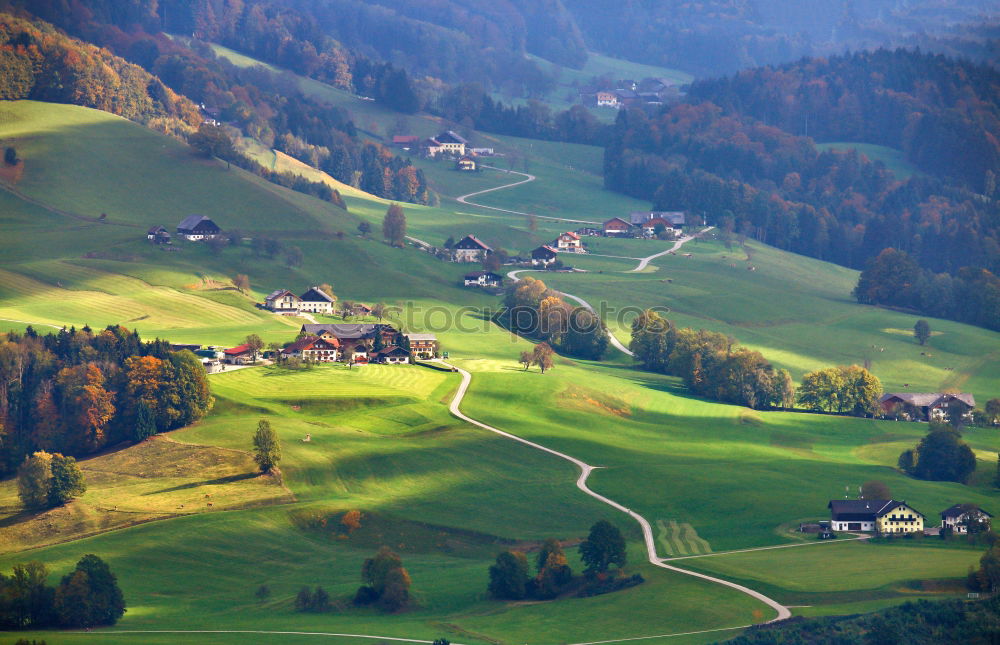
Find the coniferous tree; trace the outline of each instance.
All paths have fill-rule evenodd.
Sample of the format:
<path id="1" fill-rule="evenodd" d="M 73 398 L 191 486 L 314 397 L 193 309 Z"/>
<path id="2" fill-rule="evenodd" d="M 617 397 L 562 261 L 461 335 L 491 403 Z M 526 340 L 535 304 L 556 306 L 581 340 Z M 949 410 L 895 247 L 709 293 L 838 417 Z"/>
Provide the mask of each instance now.
<path id="1" fill-rule="evenodd" d="M 145 400 L 140 400 L 137 407 L 136 419 L 133 432 L 133 438 L 136 443 L 140 443 L 151 436 L 155 435 L 157 431 L 156 422 L 152 410 Z"/>

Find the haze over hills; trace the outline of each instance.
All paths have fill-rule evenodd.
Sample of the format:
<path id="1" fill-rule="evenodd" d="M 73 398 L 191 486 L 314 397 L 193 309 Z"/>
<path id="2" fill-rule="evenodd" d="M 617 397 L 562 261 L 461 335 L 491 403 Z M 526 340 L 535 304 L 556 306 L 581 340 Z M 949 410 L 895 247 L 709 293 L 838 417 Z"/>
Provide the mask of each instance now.
<path id="1" fill-rule="evenodd" d="M 920 1 L 839 6 L 837 19 L 813 2 L 783 13 L 766 2 L 655 3 L 547 2 L 356 2 L 352 0 L 140 0 L 130 3 L 0 0 L 0 52 L 0 388 L 0 629 L 47 642 L 284 643 L 290 638 L 502 645 L 648 641 L 654 643 L 760 642 L 801 636 L 912 642 L 913 633 L 992 638 L 997 602 L 966 599 L 1000 580 L 1000 545 L 974 513 L 1000 509 L 1000 368 L 996 70 L 987 65 L 909 51 L 878 51 L 803 60 L 714 79 L 701 74 L 864 42 L 900 42 L 916 34 L 921 15 L 981 46 L 980 32 L 959 29 L 991 4 Z M 691 80 L 661 65 L 697 71 L 693 85 L 646 102 L 618 81 Z M 829 501 L 860 497 L 896 511 L 834 526 Z M 193 214 L 208 217 L 223 230 L 215 239 L 187 240 L 177 225 Z M 291 301 L 312 291 L 328 308 L 285 310 L 264 299 L 285 289 Z M 621 102 L 616 107 L 576 104 L 594 76 Z M 693 41 L 701 54 L 682 67 L 669 48 Z M 942 510 L 958 508 L 967 518 L 939 534 Z M 435 359 L 417 361 L 413 341 L 434 343 Z M 649 218 L 685 217 L 679 232 Z"/>

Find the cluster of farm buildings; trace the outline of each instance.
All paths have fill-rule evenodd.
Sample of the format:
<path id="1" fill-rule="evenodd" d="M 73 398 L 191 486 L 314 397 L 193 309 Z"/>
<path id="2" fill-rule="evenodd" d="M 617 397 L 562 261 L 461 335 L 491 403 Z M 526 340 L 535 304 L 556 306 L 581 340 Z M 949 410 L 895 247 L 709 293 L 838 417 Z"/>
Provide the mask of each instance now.
<path id="1" fill-rule="evenodd" d="M 963 534 L 989 528 L 992 514 L 974 505 L 956 504 L 940 512 L 940 527 L 926 527 L 927 517 L 904 501 L 890 500 L 839 499 L 830 501 L 828 505 L 831 516 L 829 524 L 821 523 L 821 536 L 829 536 L 830 531 L 873 533 L 881 535 L 938 533 L 942 530 L 949 530 L 954 533 Z"/>
<path id="2" fill-rule="evenodd" d="M 611 86 L 607 84 L 603 87 L 596 87 L 586 88 L 580 91 L 580 99 L 582 104 L 592 107 L 609 107 L 617 109 L 639 107 L 645 105 L 658 106 L 676 99 L 680 97 L 681 91 L 677 83 L 671 79 L 647 77 L 637 82 L 631 79 L 625 79 L 619 80 Z"/>
<path id="3" fill-rule="evenodd" d="M 423 156 L 430 159 L 443 158 L 454 159 L 455 167 L 458 171 L 472 172 L 480 170 L 480 157 L 497 156 L 493 148 L 480 148 L 472 147 L 468 140 L 452 130 L 447 130 L 433 137 L 424 139 L 414 135 L 394 135 L 392 141 L 393 145 L 407 151 L 416 150 Z"/>
<path id="4" fill-rule="evenodd" d="M 182 220 L 176 227 L 176 234 L 178 238 L 190 241 L 197 241 L 213 239 L 223 234 L 220 228 L 211 218 L 200 215 L 190 215 Z M 147 233 L 147 239 L 157 244 L 172 244 L 172 234 L 161 224 L 150 228 Z"/>

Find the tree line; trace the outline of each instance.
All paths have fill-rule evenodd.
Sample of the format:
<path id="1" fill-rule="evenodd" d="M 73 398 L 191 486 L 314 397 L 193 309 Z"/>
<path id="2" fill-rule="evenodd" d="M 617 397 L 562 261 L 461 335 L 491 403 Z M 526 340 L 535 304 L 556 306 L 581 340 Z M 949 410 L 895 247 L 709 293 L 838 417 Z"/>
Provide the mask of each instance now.
<path id="1" fill-rule="evenodd" d="M 125 441 L 141 441 L 152 434 L 188 425 L 204 416 L 213 403 L 204 368 L 190 351 L 173 352 L 166 340 L 142 341 L 137 333 L 114 325 L 95 333 L 89 327 L 64 329 L 41 336 L 29 326 L 24 334 L 12 332 L 0 335 L 0 448 L 0 474 L 11 474 L 27 456 L 39 451 L 54 452 L 79 457 Z"/>
<path id="2" fill-rule="evenodd" d="M 71 572 L 65 575 L 54 589 L 47 584 L 49 572 L 46 566 L 39 562 L 28 562 L 14 565 L 10 576 L 0 573 L 0 627 L 13 630 L 29 629 L 34 630 L 57 627 L 72 628 L 85 628 L 114 625 L 126 611 L 125 600 L 114 573 L 100 557 L 90 554 L 82 557 Z"/>
<path id="3" fill-rule="evenodd" d="M 526 277 L 513 285 L 506 293 L 503 310 L 497 316 L 498 322 L 513 332 L 544 342 L 547 346 L 571 356 L 600 361 L 605 352 L 609 341 L 608 332 L 602 320 L 589 309 L 582 306 L 574 307 L 565 302 L 559 293 L 546 287 L 545 282 L 531 277 Z"/>
<path id="4" fill-rule="evenodd" d="M 735 340 L 720 333 L 686 328 L 678 328 L 655 311 L 647 310 L 633 320 L 630 348 L 636 360 L 647 370 L 681 377 L 692 392 L 715 400 L 743 405 L 757 409 L 776 407 L 791 407 L 796 392 L 788 370 L 774 368 L 760 353 L 737 345 Z"/>

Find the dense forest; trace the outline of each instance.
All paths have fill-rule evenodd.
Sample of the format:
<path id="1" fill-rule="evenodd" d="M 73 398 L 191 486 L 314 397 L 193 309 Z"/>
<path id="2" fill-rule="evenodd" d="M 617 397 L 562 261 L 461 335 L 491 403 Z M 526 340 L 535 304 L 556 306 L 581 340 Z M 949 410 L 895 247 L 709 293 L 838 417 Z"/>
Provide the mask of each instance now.
<path id="1" fill-rule="evenodd" d="M 192 100 L 219 111 L 219 116 L 236 134 L 252 137 L 325 171 L 341 181 L 388 199 L 427 204 L 434 199 L 421 172 L 380 144 L 361 141 L 347 111 L 302 94 L 294 82 L 261 68 L 238 68 L 215 55 L 211 48 L 197 41 L 190 42 L 145 31 L 143 25 L 157 19 L 148 12 L 157 4 L 143 1 L 126 7 L 92 0 L 76 0 L 77 11 L 65 12 L 61 0 L 41 0 L 29 4 L 35 14 L 53 19 L 56 25 L 135 63 L 151 73 L 151 87 L 163 86 Z M 390 66 L 359 58 L 344 72 L 349 80 L 353 70 L 361 73 L 366 81 L 395 94 L 391 83 L 406 76 Z M 246 158 L 239 164 L 285 185 L 300 188 L 329 200 L 332 196 L 320 186 L 299 186 L 289 177 L 274 177 Z M 83 78 L 96 95 L 112 94 L 97 70 L 88 68 Z M 0 8 L 25 9 L 23 0 L 1 0 Z M 8 20 L 22 32 L 39 22 Z M 54 63 L 61 72 L 73 58 L 53 57 Z M 65 102 L 83 103 L 70 95 Z M 60 36 L 63 41 L 83 44 Z M 60 86 L 55 77 L 51 78 L 55 87 Z M 132 64 L 128 69 L 143 72 Z M 202 120 L 195 112 L 194 123 Z"/>
<path id="2" fill-rule="evenodd" d="M 96 334 L 90 328 L 64 330 L 41 336 L 29 327 L 23 335 L 12 332 L 0 336 L 0 476 L 10 475 L 27 455 L 39 450 L 82 456 L 125 441 L 145 439 L 149 435 L 187 425 L 202 417 L 213 404 L 204 368 L 191 352 L 172 352 L 165 341 L 143 342 L 137 333 L 113 325 Z"/>
<path id="3" fill-rule="evenodd" d="M 982 44 L 988 33 L 968 33 L 968 27 L 981 24 L 988 13 L 996 14 L 996 5 L 985 0 L 969 0 L 961 3 L 932 0 L 845 0 L 835 3 L 828 0 L 707 0 L 695 3 L 682 0 L 565 0 L 566 6 L 591 49 L 637 61 L 681 69 L 703 77 L 731 73 L 739 69 L 788 62 L 806 56 L 822 56 L 887 45 L 920 46 L 927 49 L 995 60 L 995 51 Z M 962 30 L 950 29 L 960 23 Z"/>

